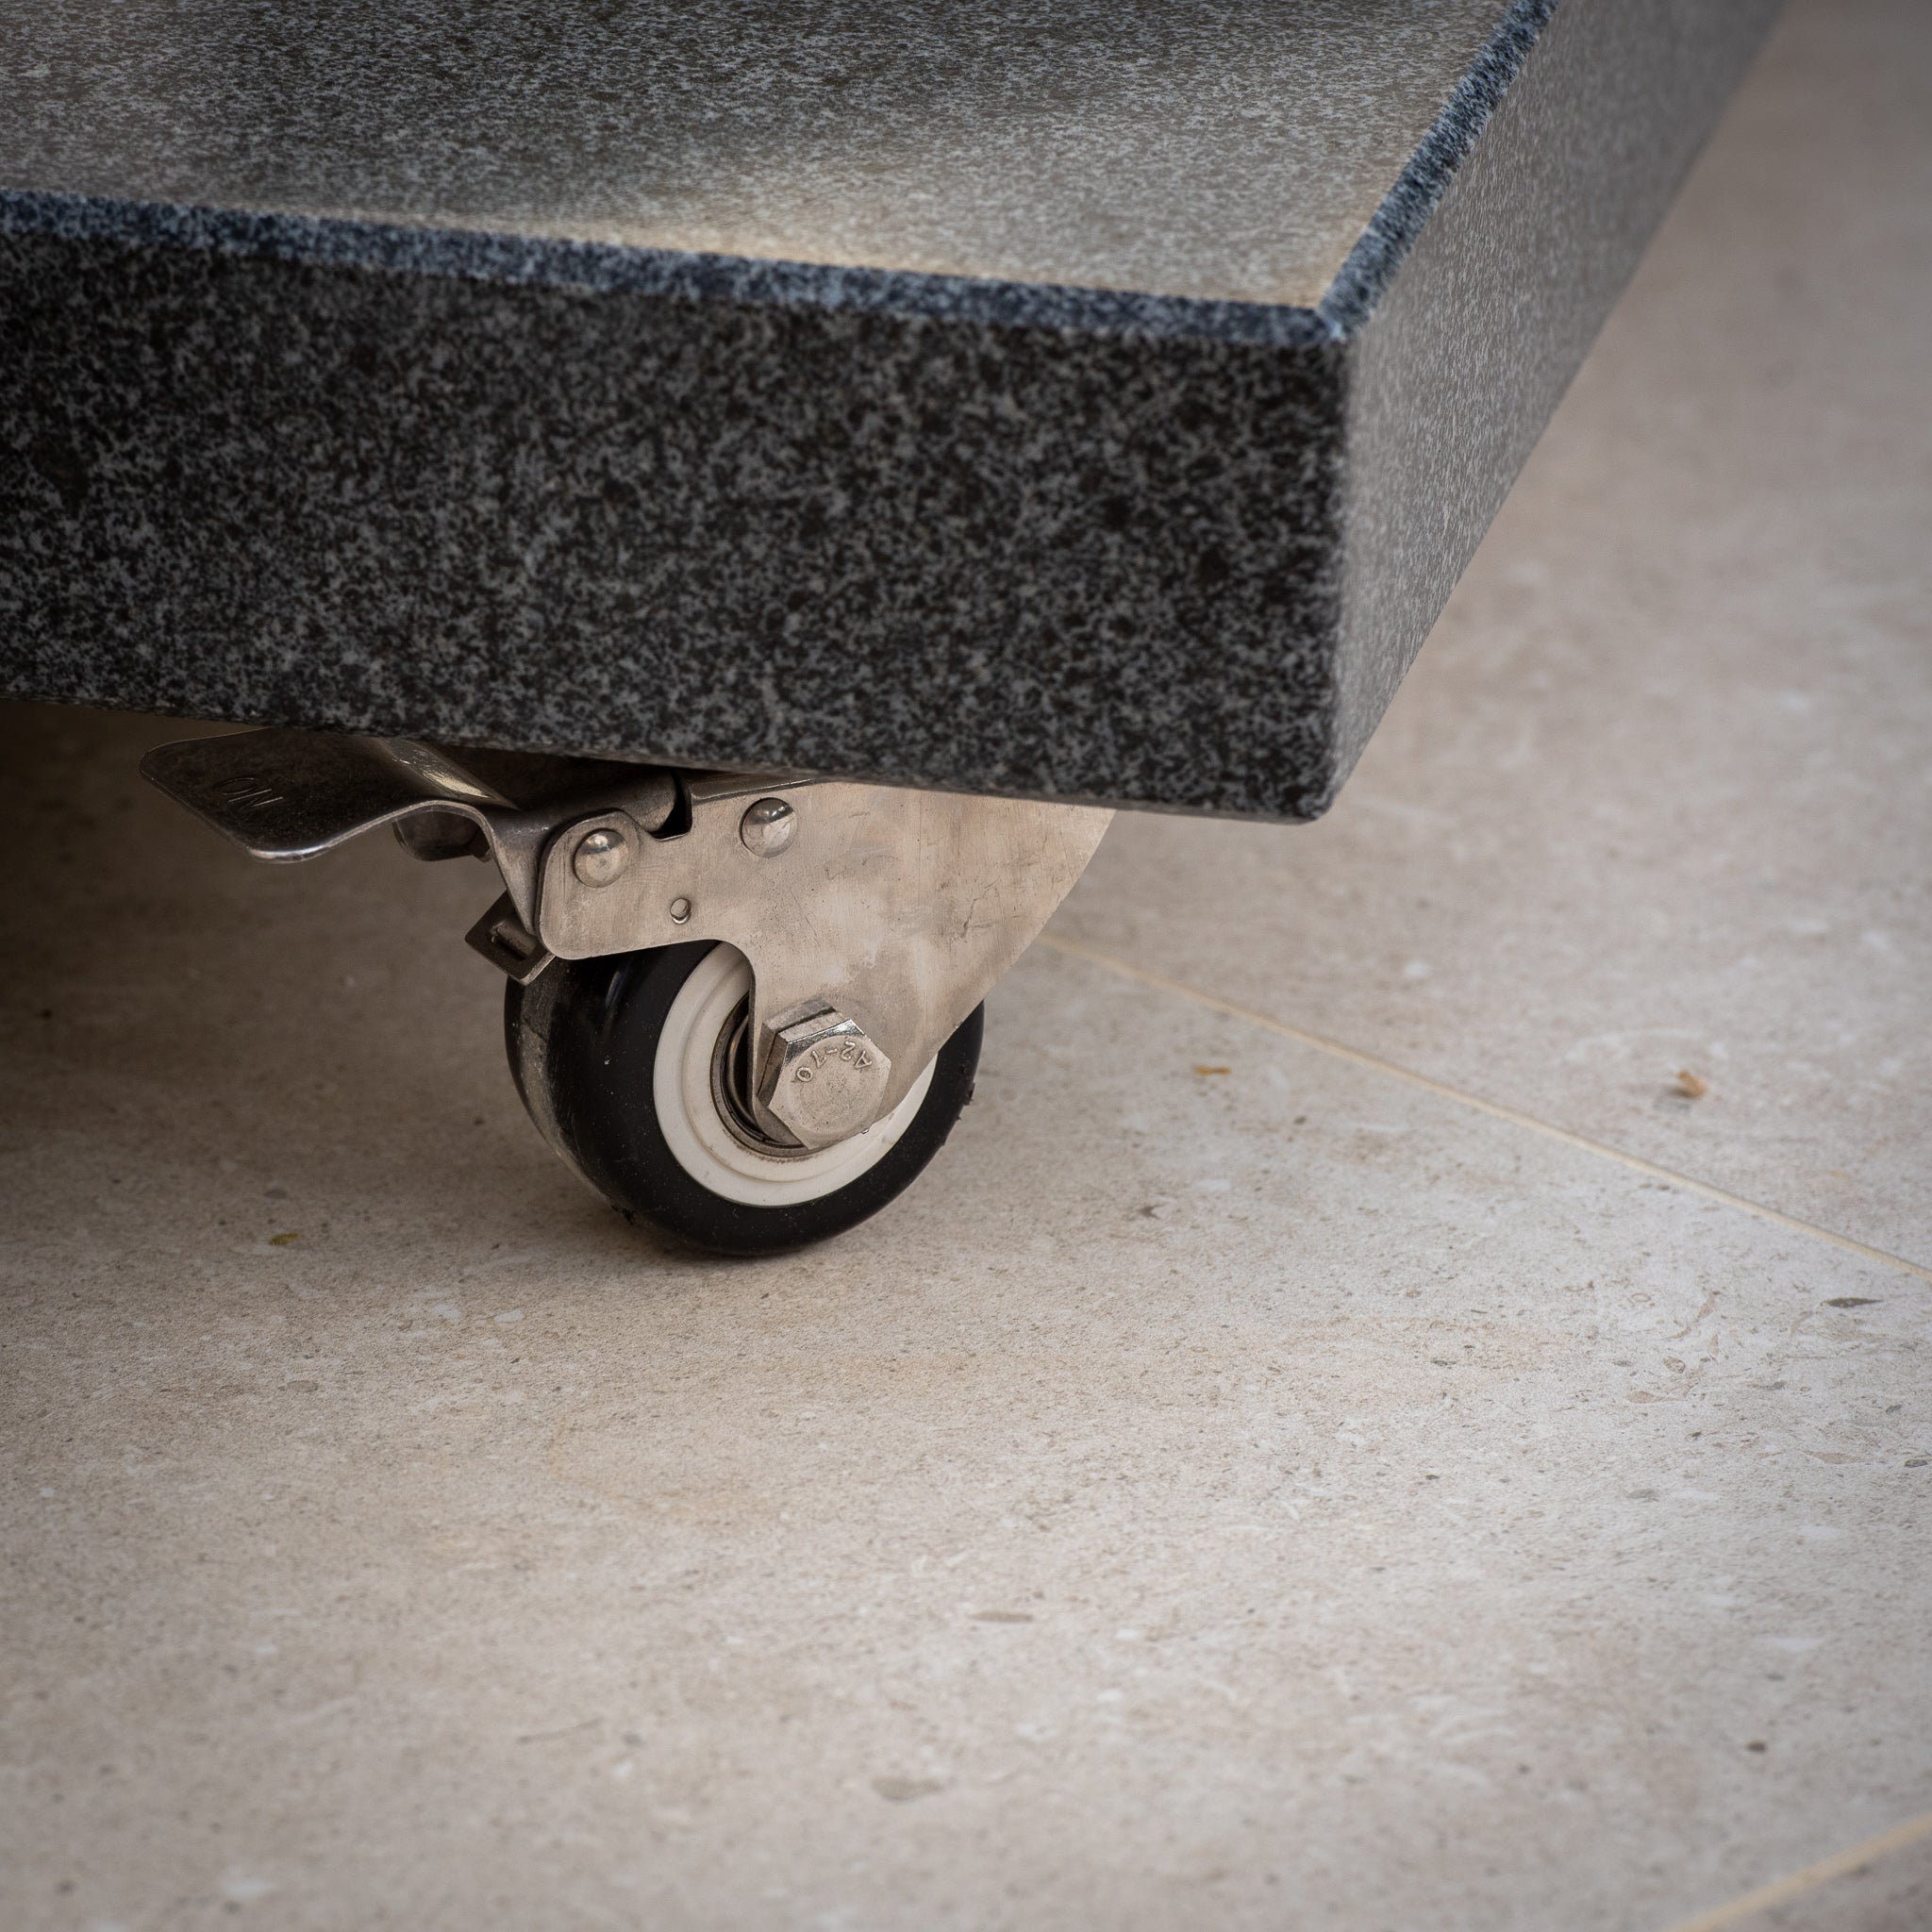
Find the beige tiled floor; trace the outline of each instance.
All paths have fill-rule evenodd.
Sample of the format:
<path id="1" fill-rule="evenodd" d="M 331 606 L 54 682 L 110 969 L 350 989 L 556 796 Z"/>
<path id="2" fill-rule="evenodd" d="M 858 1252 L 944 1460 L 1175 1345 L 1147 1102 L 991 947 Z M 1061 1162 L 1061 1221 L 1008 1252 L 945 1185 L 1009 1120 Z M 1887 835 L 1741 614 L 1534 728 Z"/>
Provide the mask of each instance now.
<path id="1" fill-rule="evenodd" d="M 0 1492 L 0 1922 L 28 1927 L 1269 1927 L 1898 1932 L 1928 1923 L 1932 1838 L 1749 1907 L 1750 1891 L 1932 1811 L 1932 1677 L 1926 1649 L 1932 1200 L 1925 1164 L 1932 687 L 1922 535 L 1932 491 L 1927 28 L 1923 10 L 1813 6 L 1793 16 L 1696 178 L 1332 821 L 1310 831 L 1124 822 L 1054 932 L 993 998 L 981 1093 L 940 1163 L 897 1208 L 837 1245 L 778 1263 L 698 1263 L 641 1242 L 564 1175 L 523 1120 L 498 1058 L 495 984 L 456 939 L 489 892 L 478 867 L 416 868 L 380 842 L 290 873 L 250 869 L 134 781 L 132 758 L 166 725 L 20 708 L 0 715 L 15 944 L 0 991 L 0 1273 L 8 1480 Z M 1439 1085 L 1324 1050 L 1268 1023 L 1326 1036 Z M 1685 1175 L 1673 1183 L 1535 1122 Z"/>

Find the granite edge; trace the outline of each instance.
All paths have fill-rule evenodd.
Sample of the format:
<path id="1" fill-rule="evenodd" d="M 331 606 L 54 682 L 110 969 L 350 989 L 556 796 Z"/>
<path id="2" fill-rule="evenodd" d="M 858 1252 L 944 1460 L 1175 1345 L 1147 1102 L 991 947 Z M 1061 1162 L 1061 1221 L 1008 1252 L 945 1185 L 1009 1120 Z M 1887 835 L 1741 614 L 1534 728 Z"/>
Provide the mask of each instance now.
<path id="1" fill-rule="evenodd" d="M 1149 340 L 1204 341 L 1256 347 L 1302 348 L 1334 341 L 1337 333 L 1313 308 L 1160 295 L 1124 291 L 669 250 L 552 237 L 122 199 L 61 191 L 0 187 L 0 233 L 44 235 L 77 242 L 206 251 L 308 266 L 432 275 L 510 286 L 543 286 L 581 291 L 912 317 L 969 325 Z"/>
<path id="2" fill-rule="evenodd" d="M 1491 38 L 1375 211 L 1315 310 L 1338 338 L 1351 337 L 1367 322 L 1499 107 L 1520 76 L 1561 0 L 1513 0 Z"/>
<path id="3" fill-rule="evenodd" d="M 1648 8 L 1556 6 L 1513 81 L 1374 302 L 1374 324 L 1350 337 L 1349 491 L 1342 617 L 1337 658 L 1342 680 L 1334 791 L 1344 784 L 1758 50 L 1785 0 L 1653 0 Z M 1497 253 L 1535 267 L 1500 305 L 1497 281 L 1484 264 Z M 1441 394 L 1487 395 L 1498 403 L 1474 423 L 1430 406 Z M 1622 108 L 1594 125 L 1585 108 L 1608 94 Z M 1627 145 L 1604 151 L 1603 134 L 1613 127 Z M 1655 31 L 1675 14 L 1675 35 Z"/>
<path id="4" fill-rule="evenodd" d="M 1338 557 L 1336 455 L 1350 350 L 1328 337 L 1296 349 L 1002 330 L 901 316 L 658 300 L 31 236 L 0 236 L 22 321 L 42 334 L 46 361 L 10 416 L 9 531 L 0 603 L 21 611 L 0 680 L 15 697 L 699 766 L 750 763 L 937 789 L 1297 819 L 1329 776 Z M 462 478 L 477 461 L 493 480 L 489 515 L 442 516 Z M 1206 652 L 1246 694 L 1232 746 L 1228 703 L 1201 675 Z M 373 522 L 360 511 L 395 465 L 406 513 Z M 525 525 L 550 532 L 538 567 L 500 532 Z M 279 458 L 256 493 L 250 449 L 267 441 Z M 735 416 L 723 406 L 733 369 L 755 372 Z M 1070 462 L 1094 435 L 1114 457 Z M 626 429 L 642 396 L 658 431 Z M 747 568 L 743 491 L 759 536 Z M 1025 595 L 1000 589 L 1024 556 Z"/>

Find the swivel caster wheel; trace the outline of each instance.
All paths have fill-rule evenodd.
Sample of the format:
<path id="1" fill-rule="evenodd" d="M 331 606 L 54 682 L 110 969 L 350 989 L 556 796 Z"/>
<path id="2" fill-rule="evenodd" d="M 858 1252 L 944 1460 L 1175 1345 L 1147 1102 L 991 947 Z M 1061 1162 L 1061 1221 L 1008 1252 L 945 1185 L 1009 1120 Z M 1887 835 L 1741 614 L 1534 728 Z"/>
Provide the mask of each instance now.
<path id="1" fill-rule="evenodd" d="M 902 1193 L 941 1146 L 974 1090 L 985 998 L 1079 877 L 1112 814 L 1103 808 L 932 792 L 832 778 L 707 772 L 305 731 L 265 730 L 183 741 L 148 753 L 142 774 L 243 851 L 276 864 L 306 859 L 386 824 L 418 859 L 488 858 L 504 890 L 467 935 L 468 944 L 508 977 L 506 1033 L 509 1063 L 527 1111 L 557 1152 L 623 1213 L 707 1250 L 745 1257 L 779 1253 L 844 1232 Z"/>
<path id="2" fill-rule="evenodd" d="M 619 955 L 556 962 L 527 983 L 508 985 L 505 1016 L 508 1059 L 525 1108 L 557 1152 L 630 1220 L 645 1222 L 700 1248 L 738 1256 L 772 1255 L 825 1239 L 858 1224 L 901 1193 L 931 1160 L 972 1096 L 981 1038 L 983 1007 L 958 1026 L 897 1106 L 859 1134 L 815 1151 L 780 1141 L 760 1123 L 750 1101 L 752 969 L 731 944 L 697 941 Z"/>

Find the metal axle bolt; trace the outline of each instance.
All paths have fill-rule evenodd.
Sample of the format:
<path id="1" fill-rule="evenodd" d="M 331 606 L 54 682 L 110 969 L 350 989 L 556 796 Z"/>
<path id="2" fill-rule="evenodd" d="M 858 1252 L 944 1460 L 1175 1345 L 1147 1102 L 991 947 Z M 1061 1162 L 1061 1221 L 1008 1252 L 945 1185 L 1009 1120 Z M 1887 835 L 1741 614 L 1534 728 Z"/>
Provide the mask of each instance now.
<path id="1" fill-rule="evenodd" d="M 758 857 L 771 857 L 782 852 L 791 843 L 797 833 L 799 821 L 794 808 L 784 800 L 773 796 L 758 800 L 745 810 L 741 821 L 740 835 L 745 848 Z"/>
<path id="2" fill-rule="evenodd" d="M 767 1056 L 759 1096 L 767 1111 L 804 1146 L 814 1149 L 830 1146 L 862 1130 L 876 1119 L 891 1078 L 891 1061 L 856 1023 L 827 1005 L 774 1031 Z"/>
<path id="3" fill-rule="evenodd" d="M 631 857 L 631 843 L 622 830 L 613 827 L 600 827 L 586 834 L 574 850 L 572 864 L 575 876 L 587 887 L 597 888 L 612 884 L 627 869 Z"/>

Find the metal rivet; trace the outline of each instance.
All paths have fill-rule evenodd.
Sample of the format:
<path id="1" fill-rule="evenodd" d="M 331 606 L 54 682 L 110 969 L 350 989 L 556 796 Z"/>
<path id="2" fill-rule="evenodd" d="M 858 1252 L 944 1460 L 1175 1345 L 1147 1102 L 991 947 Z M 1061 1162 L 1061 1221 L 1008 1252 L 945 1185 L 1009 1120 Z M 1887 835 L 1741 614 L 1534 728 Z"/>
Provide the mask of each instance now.
<path id="1" fill-rule="evenodd" d="M 691 901 L 687 897 L 681 895 L 673 899 L 669 907 L 669 915 L 673 922 L 681 925 L 689 921 L 692 908 Z"/>
<path id="2" fill-rule="evenodd" d="M 741 821 L 741 840 L 747 849 L 758 857 L 771 857 L 782 852 L 792 842 L 798 828 L 798 815 L 789 802 L 774 797 L 765 797 L 757 801 L 746 809 Z"/>
<path id="3" fill-rule="evenodd" d="M 631 856 L 630 842 L 622 830 L 612 827 L 600 827 L 588 833 L 576 845 L 572 861 L 574 874 L 586 887 L 599 888 L 614 882 L 627 868 Z"/>

